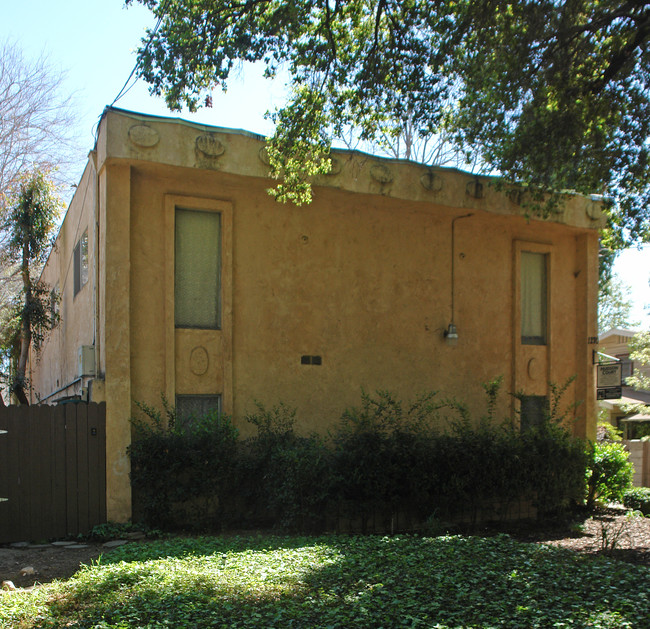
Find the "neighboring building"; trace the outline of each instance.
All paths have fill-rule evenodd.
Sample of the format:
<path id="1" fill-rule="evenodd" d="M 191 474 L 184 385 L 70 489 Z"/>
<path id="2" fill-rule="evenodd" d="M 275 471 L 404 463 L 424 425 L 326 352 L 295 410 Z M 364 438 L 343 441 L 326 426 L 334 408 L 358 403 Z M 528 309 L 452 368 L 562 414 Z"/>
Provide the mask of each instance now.
<path id="1" fill-rule="evenodd" d="M 622 395 L 620 399 L 603 400 L 599 402 L 600 408 L 604 410 L 608 421 L 623 433 L 623 438 L 627 440 L 637 439 L 650 434 L 650 415 L 624 409 L 627 404 L 640 404 L 650 405 L 650 391 L 636 390 L 626 384 L 626 380 L 637 369 L 643 375 L 650 377 L 650 366 L 636 364 L 630 357 L 629 343 L 638 331 L 618 328 L 612 328 L 599 336 L 599 350 L 601 354 L 600 361 L 615 360 L 621 362 Z"/>
<path id="2" fill-rule="evenodd" d="M 31 367 L 32 400 L 50 402 L 74 395 L 107 403 L 107 503 L 109 520 L 124 520 L 131 514 L 128 447 L 136 400 L 156 405 L 162 393 L 184 413 L 217 405 L 245 432 L 244 417 L 257 400 L 269 406 L 281 401 L 298 408 L 302 431 L 324 430 L 339 419 L 344 408 L 359 404 L 361 392 L 388 389 L 405 400 L 432 389 L 463 401 L 476 418 L 486 411 L 482 383 L 502 374 L 506 391 L 523 393 L 522 424 L 537 422 L 549 398 L 549 382 L 562 383 L 576 375 L 565 397 L 567 405 L 580 401 L 573 431 L 590 439 L 595 437 L 595 386 L 592 353 L 597 341 L 598 230 L 603 224 L 599 201 L 567 194 L 566 204 L 546 220 L 526 216 L 518 196 L 470 174 L 335 150 L 333 174 L 315 180 L 313 203 L 302 207 L 276 203 L 266 192 L 271 186 L 263 139 L 252 134 L 108 108 L 101 117 L 96 144 L 42 276 L 61 293 L 61 322 Z M 503 394 L 499 413 L 518 422 L 514 398 Z"/>

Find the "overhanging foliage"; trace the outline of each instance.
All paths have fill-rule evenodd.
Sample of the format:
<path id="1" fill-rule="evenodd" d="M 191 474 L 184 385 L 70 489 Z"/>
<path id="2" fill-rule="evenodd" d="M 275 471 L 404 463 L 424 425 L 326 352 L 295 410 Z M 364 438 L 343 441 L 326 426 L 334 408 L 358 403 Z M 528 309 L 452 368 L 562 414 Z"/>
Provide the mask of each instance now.
<path id="1" fill-rule="evenodd" d="M 650 163 L 648 159 L 650 128 L 649 71 L 650 3 L 619 0 L 527 0 L 515 3 L 504 0 L 462 0 L 434 3 L 423 0 L 193 0 L 125 0 L 147 5 L 161 21 L 139 52 L 140 73 L 155 94 L 163 95 L 171 109 L 197 108 L 216 86 L 226 87 L 233 69 L 242 61 L 263 62 L 270 77 L 282 66 L 290 71 L 293 94 L 286 106 L 275 115 L 276 129 L 269 153 L 274 176 L 284 179 L 275 193 L 279 200 L 309 201 L 309 179 L 314 173 L 327 171 L 330 142 L 353 127 L 362 139 L 379 141 L 391 124 L 396 133 L 407 121 L 421 138 L 450 131 L 471 160 L 478 156 L 488 169 L 499 171 L 507 180 L 525 183 L 529 192 L 570 189 L 586 194 L 601 193 L 610 199 L 611 244 L 650 238 Z M 531 194 L 528 203 L 539 211 L 545 210 L 538 194 Z"/>

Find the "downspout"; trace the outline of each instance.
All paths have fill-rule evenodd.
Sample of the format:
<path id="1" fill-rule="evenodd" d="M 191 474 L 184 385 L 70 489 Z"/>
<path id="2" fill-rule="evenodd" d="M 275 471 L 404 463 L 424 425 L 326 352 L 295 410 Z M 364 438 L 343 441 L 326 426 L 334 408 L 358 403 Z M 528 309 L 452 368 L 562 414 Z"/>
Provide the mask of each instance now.
<path id="1" fill-rule="evenodd" d="M 99 179 L 97 157 L 97 146 L 90 154 L 93 163 L 94 171 L 94 208 L 93 208 L 95 224 L 94 261 L 94 278 L 93 305 L 94 309 L 93 334 L 93 342 L 95 349 L 95 378 L 99 377 L 99 370 L 101 351 L 99 328 L 100 323 L 99 318 L 99 291 L 100 269 L 100 234 L 99 230 L 100 226 L 99 213 Z"/>

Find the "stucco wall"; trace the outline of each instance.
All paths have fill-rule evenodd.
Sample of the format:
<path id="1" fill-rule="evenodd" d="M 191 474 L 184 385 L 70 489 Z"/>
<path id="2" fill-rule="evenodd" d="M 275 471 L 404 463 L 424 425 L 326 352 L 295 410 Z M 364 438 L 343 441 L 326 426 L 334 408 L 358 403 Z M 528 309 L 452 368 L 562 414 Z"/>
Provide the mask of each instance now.
<path id="1" fill-rule="evenodd" d="M 95 171 L 92 155 L 75 192 L 41 277 L 42 281 L 52 289 L 56 289 L 60 295 L 59 312 L 61 316 L 58 326 L 51 332 L 39 356 L 32 347 L 30 358 L 30 394 L 32 403 L 40 401 L 50 402 L 57 398 L 80 395 L 91 378 L 79 377 L 78 360 L 78 348 L 84 345 L 92 346 L 94 342 L 94 301 L 96 262 L 95 222 L 94 213 L 96 192 L 95 185 Z M 74 248 L 86 230 L 88 235 L 88 279 L 75 296 L 74 291 Z"/>
<path id="2" fill-rule="evenodd" d="M 457 346 L 449 346 L 442 335 L 451 318 L 451 219 L 460 214 L 457 209 L 317 188 L 313 204 L 303 207 L 276 204 L 266 195 L 267 181 L 187 170 L 134 166 L 131 190 L 131 359 L 133 398 L 155 404 L 162 392 L 173 398 L 174 391 L 167 390 L 165 370 L 171 351 L 162 315 L 174 286 L 165 278 L 165 244 L 173 240 L 170 217 L 165 217 L 165 195 L 171 192 L 190 207 L 194 197 L 218 199 L 232 204 L 233 300 L 232 344 L 233 406 L 224 408 L 239 420 L 257 399 L 269 405 L 281 400 L 298 407 L 304 430 L 320 429 L 337 420 L 345 407 L 359 402 L 361 390 L 390 389 L 407 398 L 432 389 L 467 402 L 477 415 L 484 409 L 481 383 L 503 374 L 504 388 L 545 393 L 549 378 L 560 383 L 579 371 L 576 361 L 577 312 L 581 308 L 576 299 L 579 283 L 576 234 L 571 229 L 478 211 L 455 225 L 455 320 L 460 336 Z M 513 283 L 513 242 L 552 244 L 553 272 L 550 283 L 551 296 L 552 364 L 529 374 L 528 363 L 515 366 L 523 373 L 516 379 L 513 373 Z M 304 355 L 322 355 L 322 366 L 300 364 Z M 509 413 L 510 397 L 503 395 L 502 413 Z"/>

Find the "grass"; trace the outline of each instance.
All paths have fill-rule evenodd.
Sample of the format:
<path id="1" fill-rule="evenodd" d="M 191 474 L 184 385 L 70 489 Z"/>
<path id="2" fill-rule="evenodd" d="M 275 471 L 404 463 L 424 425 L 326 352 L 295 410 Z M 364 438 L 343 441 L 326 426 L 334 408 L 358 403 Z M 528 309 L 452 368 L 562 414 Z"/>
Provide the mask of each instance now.
<path id="1" fill-rule="evenodd" d="M 292 537 L 210 538 L 180 539 L 129 545 L 113 551 L 94 565 L 86 567 L 68 581 L 46 585 L 32 591 L 0 594 L 0 627 L 24 629 L 82 628 L 86 629 L 231 628 L 433 628 L 482 628 L 593 627 L 597 628 L 650 627 L 650 570 L 609 559 L 580 556 L 565 550 L 517 542 L 506 536 L 484 538 L 454 536 L 433 538 L 409 537 L 325 537 L 314 538 Z"/>

